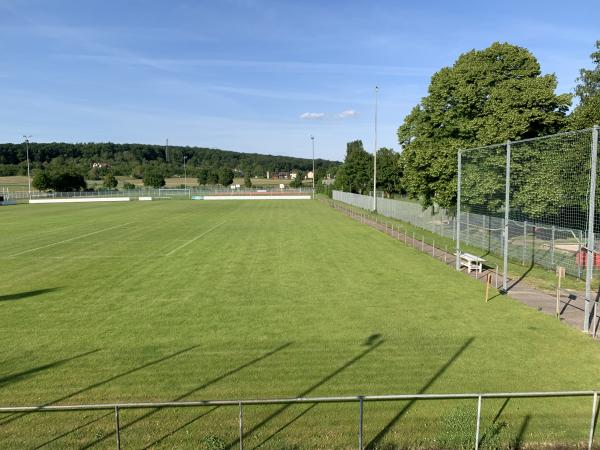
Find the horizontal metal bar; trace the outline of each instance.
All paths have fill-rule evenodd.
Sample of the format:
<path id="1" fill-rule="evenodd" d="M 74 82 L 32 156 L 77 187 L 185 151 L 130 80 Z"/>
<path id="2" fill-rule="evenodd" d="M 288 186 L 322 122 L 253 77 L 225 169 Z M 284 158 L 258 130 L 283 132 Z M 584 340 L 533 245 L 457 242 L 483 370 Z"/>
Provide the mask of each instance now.
<path id="1" fill-rule="evenodd" d="M 178 401 L 154 402 L 115 403 L 105 404 L 50 405 L 30 406 L 12 406 L 0 407 L 0 413 L 19 412 L 40 412 L 86 410 L 143 409 L 158 408 L 197 407 L 207 406 L 252 405 L 307 403 L 342 403 L 368 401 L 376 402 L 384 401 L 435 400 L 466 399 L 491 398 L 540 398 L 593 396 L 597 391 L 552 391 L 550 392 L 522 392 L 488 393 L 436 394 L 408 394 L 386 395 L 356 396 L 324 397 L 277 398 L 269 399 L 221 400 Z"/>

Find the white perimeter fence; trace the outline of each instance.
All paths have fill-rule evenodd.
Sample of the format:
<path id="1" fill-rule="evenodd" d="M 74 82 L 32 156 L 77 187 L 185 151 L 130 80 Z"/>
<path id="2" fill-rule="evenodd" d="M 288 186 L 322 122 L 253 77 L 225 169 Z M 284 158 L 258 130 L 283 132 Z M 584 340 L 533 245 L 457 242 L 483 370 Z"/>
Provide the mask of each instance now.
<path id="1" fill-rule="evenodd" d="M 10 191 L 8 190 L 0 191 L 0 195 L 6 200 L 25 200 L 43 198 L 116 197 L 138 197 L 171 198 L 189 198 L 193 196 L 218 195 L 231 195 L 249 193 L 286 193 L 293 194 L 302 193 L 307 195 L 312 194 L 312 188 L 308 187 L 292 188 L 267 187 L 263 188 L 246 188 L 242 187 L 234 189 L 220 186 L 215 187 L 171 188 L 143 188 L 127 190 L 98 190 L 63 192 L 49 192 L 33 191 L 30 193 L 27 191 Z"/>

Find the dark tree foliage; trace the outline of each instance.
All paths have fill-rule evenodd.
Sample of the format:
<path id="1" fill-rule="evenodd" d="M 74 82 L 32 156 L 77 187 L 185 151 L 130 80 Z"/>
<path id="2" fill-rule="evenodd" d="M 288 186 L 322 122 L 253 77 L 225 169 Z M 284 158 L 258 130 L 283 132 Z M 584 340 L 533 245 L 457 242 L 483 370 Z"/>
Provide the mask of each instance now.
<path id="1" fill-rule="evenodd" d="M 595 65 L 593 69 L 580 69 L 580 75 L 575 92 L 580 102 L 573 112 L 570 117 L 570 125 L 572 129 L 579 129 L 588 128 L 596 125 L 600 125 L 600 39 L 596 43 L 596 51 L 591 54 L 592 61 Z"/>
<path id="2" fill-rule="evenodd" d="M 359 193 L 363 194 L 367 192 L 372 188 L 373 172 L 373 157 L 369 153 L 365 151 L 361 140 L 348 142 L 344 164 L 338 169 L 336 177 L 336 188 L 349 192 Z"/>
<path id="3" fill-rule="evenodd" d="M 30 160 L 33 168 L 41 169 L 53 163 L 67 164 L 76 167 L 78 172 L 87 174 L 91 171 L 93 162 L 107 164 L 114 175 L 131 176 L 142 178 L 144 174 L 144 167 L 150 163 L 160 166 L 164 176 L 183 175 L 183 156 L 187 156 L 187 167 L 191 174 L 200 168 L 209 168 L 218 171 L 223 167 L 262 177 L 268 172 L 291 171 L 295 169 L 308 170 L 312 167 L 312 160 L 310 159 L 236 152 L 200 147 L 184 147 L 170 146 L 167 161 L 164 147 L 156 145 L 100 143 L 30 143 Z M 9 175 L 22 175 L 26 173 L 26 150 L 23 144 L 8 144 L 0 144 L 0 174 Z M 340 163 L 316 158 L 315 163 L 316 167 L 334 168 Z M 105 174 L 102 169 L 89 174 L 100 180 Z"/>
<path id="4" fill-rule="evenodd" d="M 146 170 L 143 180 L 144 185 L 148 187 L 157 188 L 163 187 L 165 184 L 165 179 L 163 175 L 159 171 L 155 170 Z"/>
<path id="5" fill-rule="evenodd" d="M 84 176 L 72 169 L 67 169 L 65 170 L 50 170 L 37 172 L 33 178 L 32 183 L 33 187 L 39 190 L 44 191 L 50 190 L 60 192 L 64 192 L 84 190 L 87 187 Z"/>
<path id="6" fill-rule="evenodd" d="M 106 188 L 110 189 L 114 189 L 116 188 L 118 184 L 118 180 L 116 178 L 113 174 L 109 173 L 110 174 L 105 175 L 103 179 L 103 186 Z"/>
<path id="7" fill-rule="evenodd" d="M 218 175 L 218 184 L 220 184 L 224 186 L 228 186 L 232 184 L 234 179 L 234 174 L 233 170 L 227 167 L 223 167 L 219 170 Z"/>
<path id="8" fill-rule="evenodd" d="M 421 199 L 425 207 L 435 203 L 449 208 L 455 203 L 457 150 L 500 142 L 555 133 L 562 130 L 566 124 L 566 112 L 570 104 L 570 94 L 555 95 L 557 81 L 554 75 L 542 75 L 538 61 L 527 49 L 508 44 L 495 43 L 483 50 L 473 50 L 460 56 L 453 66 L 444 68 L 433 75 L 426 97 L 414 108 L 398 131 L 399 142 L 402 146 L 401 166 L 403 171 L 403 187 L 411 196 Z"/>
<path id="9" fill-rule="evenodd" d="M 247 172 L 244 176 L 244 187 L 249 188 L 253 187 L 252 186 L 252 183 L 250 175 Z"/>

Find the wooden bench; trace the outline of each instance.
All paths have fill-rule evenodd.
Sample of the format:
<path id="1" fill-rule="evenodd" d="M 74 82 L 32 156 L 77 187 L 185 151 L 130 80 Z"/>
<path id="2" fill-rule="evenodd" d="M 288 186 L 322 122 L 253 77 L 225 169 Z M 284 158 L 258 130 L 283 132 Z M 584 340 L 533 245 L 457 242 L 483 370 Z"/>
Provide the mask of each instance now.
<path id="1" fill-rule="evenodd" d="M 467 268 L 467 272 L 469 273 L 473 270 L 475 270 L 479 273 L 481 273 L 483 264 L 486 260 L 480 257 L 473 255 L 469 253 L 460 253 L 460 259 L 461 267 L 464 266 Z"/>

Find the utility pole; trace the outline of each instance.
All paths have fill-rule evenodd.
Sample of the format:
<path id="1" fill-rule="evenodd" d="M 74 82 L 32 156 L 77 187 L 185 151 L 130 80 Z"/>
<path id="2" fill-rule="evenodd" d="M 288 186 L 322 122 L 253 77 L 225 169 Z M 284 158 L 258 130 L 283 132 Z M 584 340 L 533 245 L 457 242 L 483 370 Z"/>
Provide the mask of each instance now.
<path id="1" fill-rule="evenodd" d="M 166 139 L 165 152 L 165 162 L 167 163 L 169 162 L 168 151 L 168 138 Z"/>
<path id="2" fill-rule="evenodd" d="M 185 154 L 183 158 L 184 166 L 184 184 L 186 190 L 187 188 L 187 179 L 186 162 L 187 157 Z"/>
<path id="3" fill-rule="evenodd" d="M 314 140 L 315 140 L 314 136 L 310 136 L 312 143 L 312 197 L 314 201 L 315 195 L 315 145 Z"/>
<path id="4" fill-rule="evenodd" d="M 29 139 L 33 136 L 29 135 L 23 135 L 24 141 L 26 145 L 26 152 L 27 166 L 28 186 L 28 194 L 30 200 L 31 198 L 31 182 L 30 171 L 29 150 Z"/>
<path id="5" fill-rule="evenodd" d="M 378 102 L 378 86 L 375 86 L 375 105 L 374 128 L 374 165 L 373 196 L 373 211 L 377 212 L 377 192 L 376 194 L 377 183 L 376 179 L 377 173 L 377 160 L 376 156 L 377 150 L 377 124 Z"/>

